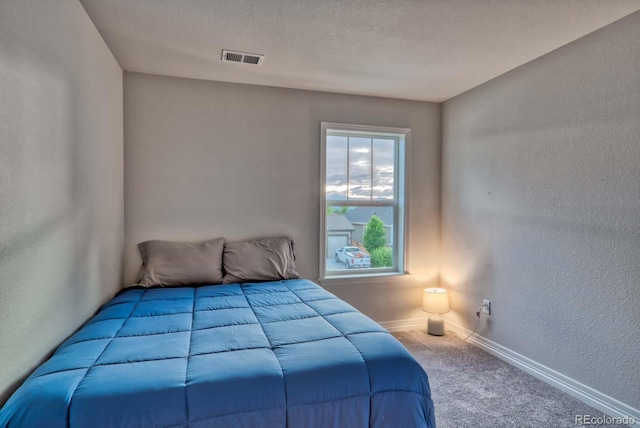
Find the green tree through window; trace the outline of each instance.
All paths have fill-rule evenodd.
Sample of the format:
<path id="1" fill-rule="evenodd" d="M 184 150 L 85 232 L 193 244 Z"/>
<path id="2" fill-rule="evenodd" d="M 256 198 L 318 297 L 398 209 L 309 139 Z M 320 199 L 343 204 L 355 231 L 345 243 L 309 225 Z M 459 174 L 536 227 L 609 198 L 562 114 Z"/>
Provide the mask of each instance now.
<path id="1" fill-rule="evenodd" d="M 372 215 L 367 225 L 366 230 L 364 236 L 364 245 L 369 253 L 373 252 L 375 249 L 383 247 L 386 245 L 386 234 L 384 225 L 381 219 L 375 215 Z"/>

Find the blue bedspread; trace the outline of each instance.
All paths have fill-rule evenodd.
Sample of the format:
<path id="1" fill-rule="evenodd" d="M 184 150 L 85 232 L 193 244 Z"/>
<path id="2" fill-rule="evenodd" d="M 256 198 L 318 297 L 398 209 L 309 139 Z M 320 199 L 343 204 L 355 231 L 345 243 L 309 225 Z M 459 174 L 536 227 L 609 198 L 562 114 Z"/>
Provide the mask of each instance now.
<path id="1" fill-rule="evenodd" d="M 98 314 L 59 347 L 52 357 L 34 372 L 0 410 L 0 427 L 94 428 L 115 427 L 436 427 L 427 374 L 405 348 L 383 328 L 335 296 L 306 279 L 277 282 L 155 289 L 131 289 L 123 292 L 103 306 Z"/>

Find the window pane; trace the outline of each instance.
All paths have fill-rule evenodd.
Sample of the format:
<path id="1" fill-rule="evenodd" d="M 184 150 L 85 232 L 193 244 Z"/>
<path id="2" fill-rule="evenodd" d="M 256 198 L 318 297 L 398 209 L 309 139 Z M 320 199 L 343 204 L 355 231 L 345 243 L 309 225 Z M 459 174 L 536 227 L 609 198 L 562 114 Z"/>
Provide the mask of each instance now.
<path id="1" fill-rule="evenodd" d="M 394 197 L 394 177 L 395 155 L 395 141 L 392 139 L 373 139 L 373 199 L 378 200 L 392 200 Z"/>
<path id="2" fill-rule="evenodd" d="M 349 184 L 348 195 L 349 199 L 365 199 L 369 200 L 371 197 L 371 183 L 372 179 L 371 174 L 371 138 L 353 137 L 349 137 Z"/>
<path id="3" fill-rule="evenodd" d="M 324 165 L 325 191 L 321 202 L 324 208 L 321 214 L 324 223 L 323 238 L 321 242 L 321 279 L 367 276 L 383 273 L 402 274 L 405 266 L 404 247 L 405 232 L 403 199 L 398 192 L 404 190 L 405 158 L 405 139 L 407 132 L 393 128 L 359 126 L 342 128 L 334 124 L 323 123 Z"/>
<path id="4" fill-rule="evenodd" d="M 392 206 L 360 206 L 354 207 L 328 206 L 325 214 L 326 218 L 325 267 L 328 272 L 344 271 L 344 273 L 353 269 L 363 269 L 375 271 L 376 268 L 385 269 L 392 268 L 396 257 L 393 241 L 394 210 Z"/>
<path id="5" fill-rule="evenodd" d="M 347 200 L 347 137 L 337 136 L 327 136 L 326 149 L 326 196 L 327 200 Z"/>

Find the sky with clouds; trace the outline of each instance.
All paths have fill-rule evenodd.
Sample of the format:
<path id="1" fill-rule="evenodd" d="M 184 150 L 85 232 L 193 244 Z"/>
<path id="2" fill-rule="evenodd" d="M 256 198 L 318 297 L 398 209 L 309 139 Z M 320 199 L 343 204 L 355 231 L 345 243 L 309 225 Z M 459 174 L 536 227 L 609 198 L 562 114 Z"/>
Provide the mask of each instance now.
<path id="1" fill-rule="evenodd" d="M 326 162 L 327 166 L 326 175 L 326 192 L 328 200 L 388 200 L 393 198 L 394 190 L 394 139 L 335 136 L 327 135 Z"/>

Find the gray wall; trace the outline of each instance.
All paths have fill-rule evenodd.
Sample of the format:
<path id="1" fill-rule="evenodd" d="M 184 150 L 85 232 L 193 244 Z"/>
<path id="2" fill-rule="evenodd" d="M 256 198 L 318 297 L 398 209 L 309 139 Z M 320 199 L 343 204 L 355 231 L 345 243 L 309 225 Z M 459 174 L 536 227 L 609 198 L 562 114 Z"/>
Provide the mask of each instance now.
<path id="1" fill-rule="evenodd" d="M 475 312 L 485 297 L 493 301 L 493 313 L 489 321 L 480 323 L 479 334 L 633 407 L 640 408 L 640 372 L 638 368 L 640 349 L 640 117 L 640 13 L 636 13 L 444 103 L 443 118 L 442 284 L 450 288 L 452 312 L 447 318 L 470 329 L 475 325 Z"/>
<path id="2" fill-rule="evenodd" d="M 291 235 L 296 241 L 297 265 L 302 276 L 314 280 L 318 279 L 320 182 L 320 121 L 412 128 L 412 139 L 410 213 L 410 252 L 412 277 L 407 280 L 392 279 L 376 284 L 355 284 L 328 288 L 379 321 L 412 318 L 420 315 L 421 288 L 437 282 L 439 238 L 440 146 L 440 105 L 436 104 L 174 78 L 125 72 L 124 86 L 125 102 L 125 285 L 133 282 L 141 262 L 135 244 L 148 239 L 195 240 L 222 236 L 229 240 L 281 234 Z"/>
<path id="3" fill-rule="evenodd" d="M 3 0 L 0 5 L 0 404 L 4 401 L 20 380 L 56 346 L 84 322 L 102 302 L 113 295 L 121 285 L 121 259 L 123 235 L 123 182 L 122 71 L 77 0 L 42 1 L 28 0 Z"/>

